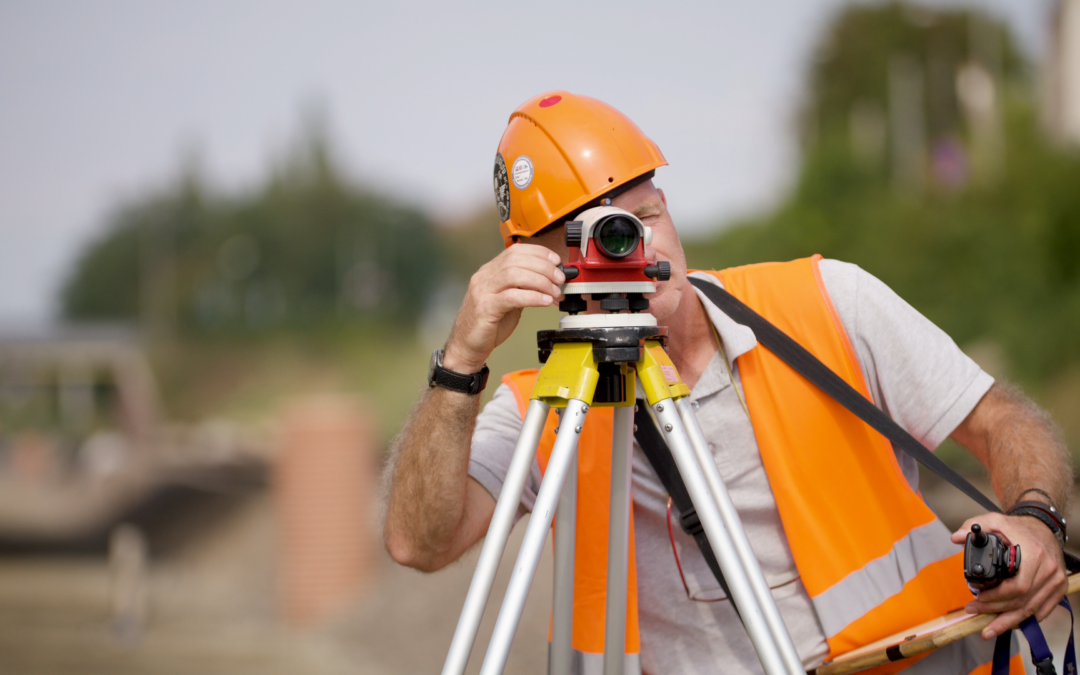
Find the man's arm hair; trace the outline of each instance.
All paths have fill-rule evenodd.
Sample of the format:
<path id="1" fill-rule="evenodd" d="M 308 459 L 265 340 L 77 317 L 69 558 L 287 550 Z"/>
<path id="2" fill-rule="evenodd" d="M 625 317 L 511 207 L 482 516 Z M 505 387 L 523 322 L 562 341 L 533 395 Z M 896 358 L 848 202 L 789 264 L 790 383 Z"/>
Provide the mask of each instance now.
<path id="1" fill-rule="evenodd" d="M 455 560 L 484 535 L 496 503 L 487 490 L 467 474 L 471 439 L 479 406 L 479 397 L 435 387 L 425 389 L 414 406 L 401 432 L 393 443 L 383 480 L 386 509 L 384 525 L 384 540 L 388 551 L 398 563 L 426 571 L 435 571 Z"/>
<path id="2" fill-rule="evenodd" d="M 1071 460 L 1059 432 L 1047 414 L 1014 387 L 994 384 L 961 425 L 953 432 L 952 437 L 973 452 L 988 469 L 994 490 L 1006 511 L 1019 500 L 1046 501 L 1047 497 L 1037 492 L 1026 492 L 1033 488 L 1047 493 L 1054 506 L 1064 511 L 1073 483 Z M 974 523 L 1004 535 L 1009 542 L 1021 546 L 1023 556 L 1018 575 L 994 588 L 980 593 L 967 607 L 969 611 L 998 614 L 981 632 L 983 639 L 992 639 L 1032 616 L 1041 621 L 1052 612 L 1067 590 L 1065 563 L 1057 540 L 1042 522 L 1027 516 L 1010 516 L 990 513 L 968 519 L 951 537 L 953 543 L 962 544 Z"/>
<path id="3" fill-rule="evenodd" d="M 1050 494 L 1054 506 L 1064 513 L 1073 487 L 1072 462 L 1059 429 L 1044 410 L 1024 395 L 1017 386 L 995 383 L 964 422 L 953 432 L 952 438 L 969 449 L 988 469 L 994 491 L 1006 509 L 1022 499 L 1042 499 L 1037 493 L 1022 494 L 1025 490 L 1036 488 Z"/>
<path id="4" fill-rule="evenodd" d="M 479 397 L 439 388 L 425 388 L 393 447 L 385 479 L 388 494 L 384 538 L 388 551 L 397 562 L 428 571 L 438 569 L 453 561 L 483 536 L 495 508 L 495 499 L 468 474 L 471 439 L 479 407 Z M 561 262 L 560 256 L 542 245 L 516 244 L 503 251 L 474 274 L 446 345 L 443 364 L 447 369 L 462 373 L 477 372 L 497 346 L 507 339 L 516 327 L 524 307 L 550 307 L 560 293 L 559 285 L 565 281 L 565 275 L 555 266 Z"/>

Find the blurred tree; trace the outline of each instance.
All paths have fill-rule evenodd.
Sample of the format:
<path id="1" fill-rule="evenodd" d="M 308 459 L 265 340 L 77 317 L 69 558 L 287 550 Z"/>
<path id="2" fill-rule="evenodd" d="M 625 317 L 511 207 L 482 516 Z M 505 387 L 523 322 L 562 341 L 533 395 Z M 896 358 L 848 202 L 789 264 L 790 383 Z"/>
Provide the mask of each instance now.
<path id="1" fill-rule="evenodd" d="M 424 309 L 425 300 L 444 274 L 443 242 L 424 213 L 349 184 L 332 161 L 325 136 L 315 124 L 263 187 L 248 194 L 208 197 L 195 172 L 187 172 L 175 185 L 120 206 L 109 219 L 104 235 L 85 249 L 61 290 L 62 315 L 70 319 L 142 319 L 145 325 L 177 325 L 180 330 L 198 333 L 227 331 L 258 332 L 283 328 L 309 328 L 356 320 L 411 324 Z"/>
<path id="2" fill-rule="evenodd" d="M 460 219 L 446 224 L 440 231 L 446 243 L 451 273 L 465 283 L 482 266 L 505 249 L 499 233 L 499 215 L 492 199 L 484 207 Z"/>
<path id="3" fill-rule="evenodd" d="M 691 265 L 718 267 L 820 254 L 856 263 L 879 277 L 962 344 L 986 339 L 1005 349 L 1013 376 L 1035 385 L 1080 359 L 1080 203 L 1080 156 L 1063 154 L 1044 139 L 1037 124 L 1030 74 L 1003 25 L 975 11 L 941 11 L 895 3 L 884 5 L 854 5 L 840 12 L 822 43 L 809 74 L 802 132 L 804 158 L 791 196 L 772 214 L 727 228 L 712 240 L 687 243 Z"/>

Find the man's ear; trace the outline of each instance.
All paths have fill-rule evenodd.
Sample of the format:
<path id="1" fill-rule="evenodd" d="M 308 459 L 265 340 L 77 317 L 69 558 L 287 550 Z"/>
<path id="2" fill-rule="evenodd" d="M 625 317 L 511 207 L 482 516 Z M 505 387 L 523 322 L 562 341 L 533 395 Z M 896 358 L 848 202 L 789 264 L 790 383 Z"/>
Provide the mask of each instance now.
<path id="1" fill-rule="evenodd" d="M 660 188 L 656 188 L 657 191 L 666 209 L 667 205 L 666 196 L 665 197 L 664 191 Z"/>

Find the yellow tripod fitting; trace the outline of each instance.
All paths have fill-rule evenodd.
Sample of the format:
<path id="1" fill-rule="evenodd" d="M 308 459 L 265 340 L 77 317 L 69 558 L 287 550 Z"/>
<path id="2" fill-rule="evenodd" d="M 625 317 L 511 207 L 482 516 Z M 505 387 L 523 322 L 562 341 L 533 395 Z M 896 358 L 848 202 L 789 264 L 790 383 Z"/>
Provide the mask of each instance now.
<path id="1" fill-rule="evenodd" d="M 591 407 L 594 392 L 599 376 L 597 363 L 594 357 L 591 344 L 584 342 L 567 342 L 553 344 L 551 354 L 539 373 L 531 398 L 545 403 L 554 408 L 565 408 L 569 400 L 574 399 L 582 401 Z"/>
<path id="2" fill-rule="evenodd" d="M 658 340 L 648 340 L 645 344 L 641 361 L 636 366 L 649 404 L 653 405 L 668 398 L 677 399 L 689 396 L 690 392 L 689 387 L 682 382 L 674 365 L 661 344 Z"/>
<path id="3" fill-rule="evenodd" d="M 532 400 L 539 400 L 555 408 L 565 408 L 569 400 L 576 399 L 592 406 L 599 375 L 599 367 L 590 342 L 556 342 L 547 361 L 541 369 L 531 396 Z M 616 403 L 595 403 L 601 407 L 609 406 L 614 407 L 633 405 L 636 386 L 636 376 L 640 376 L 649 405 L 668 399 L 677 399 L 689 396 L 690 390 L 681 380 L 675 367 L 659 340 L 647 340 L 643 349 L 641 360 L 635 364 L 623 363 L 618 364 L 625 381 L 627 395 L 626 400 Z"/>

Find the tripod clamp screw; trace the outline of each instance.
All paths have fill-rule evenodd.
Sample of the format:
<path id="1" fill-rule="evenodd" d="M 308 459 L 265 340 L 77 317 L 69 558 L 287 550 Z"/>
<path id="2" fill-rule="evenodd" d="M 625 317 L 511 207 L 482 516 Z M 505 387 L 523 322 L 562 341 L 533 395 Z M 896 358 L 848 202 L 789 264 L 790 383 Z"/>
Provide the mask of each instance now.
<path id="1" fill-rule="evenodd" d="M 656 408 L 657 412 L 663 412 L 664 409 L 663 404 L 657 404 Z"/>

